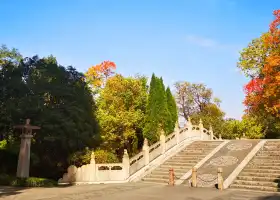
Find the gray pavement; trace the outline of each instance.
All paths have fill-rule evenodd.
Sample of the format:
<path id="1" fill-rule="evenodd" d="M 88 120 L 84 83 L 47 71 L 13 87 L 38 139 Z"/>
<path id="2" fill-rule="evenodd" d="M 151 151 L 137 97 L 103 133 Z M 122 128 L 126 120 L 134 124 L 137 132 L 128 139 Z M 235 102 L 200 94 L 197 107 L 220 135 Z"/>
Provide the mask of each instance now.
<path id="1" fill-rule="evenodd" d="M 87 200 L 91 199 L 100 200 L 122 200 L 126 199 L 141 200 L 213 200 L 280 200 L 280 193 L 267 193 L 251 192 L 235 190 L 229 190 L 219 191 L 213 188 L 191 188 L 184 186 L 176 186 L 174 187 L 170 186 L 141 183 L 128 183 L 126 184 L 114 184 L 106 185 L 102 184 L 98 185 L 91 185 L 75 186 L 52 188 L 32 188 L 28 189 L 18 188 L 10 188 L 6 187 L 0 188 L 0 199 L 3 200 Z"/>

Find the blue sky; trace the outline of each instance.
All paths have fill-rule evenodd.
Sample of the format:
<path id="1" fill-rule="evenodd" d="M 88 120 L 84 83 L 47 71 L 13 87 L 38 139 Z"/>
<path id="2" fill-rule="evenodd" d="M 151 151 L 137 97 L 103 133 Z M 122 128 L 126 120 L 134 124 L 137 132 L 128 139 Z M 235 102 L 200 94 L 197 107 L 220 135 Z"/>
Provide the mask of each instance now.
<path id="1" fill-rule="evenodd" d="M 52 54 L 57 57 L 60 64 L 67 65 L 72 65 L 83 72 L 89 67 L 105 60 L 114 61 L 117 65 L 117 72 L 127 75 L 142 74 L 149 76 L 153 73 L 164 78 L 165 83 L 171 86 L 177 81 L 201 82 L 213 89 L 215 95 L 222 100 L 222 109 L 226 112 L 228 117 L 241 118 L 244 108 L 242 104 L 244 96 L 242 87 L 248 80 L 237 70 L 238 52 L 248 44 L 252 39 L 257 37 L 268 29 L 268 25 L 273 18 L 272 11 L 279 8 L 279 0 L 256 1 L 252 0 L 122 0 L 6 0 L 0 0 L 0 44 L 5 44 L 9 47 L 17 47 L 24 56 L 30 56 L 37 54 L 42 57 Z"/>

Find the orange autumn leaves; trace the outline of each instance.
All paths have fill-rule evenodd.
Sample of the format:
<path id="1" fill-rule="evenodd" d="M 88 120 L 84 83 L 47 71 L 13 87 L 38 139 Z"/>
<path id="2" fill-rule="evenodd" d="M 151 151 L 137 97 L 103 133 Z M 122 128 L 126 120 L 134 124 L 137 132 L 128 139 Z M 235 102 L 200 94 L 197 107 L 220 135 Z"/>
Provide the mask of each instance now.
<path id="1" fill-rule="evenodd" d="M 280 10 L 276 10 L 274 13 L 275 18 L 271 24 L 270 23 L 269 33 L 263 38 L 263 42 L 266 48 L 270 48 L 270 53 L 266 56 L 264 65 L 260 72 L 259 77 L 253 79 L 244 87 L 246 94 L 246 98 L 244 102 L 247 107 L 249 112 L 264 108 L 267 112 L 277 117 L 280 117 L 280 31 L 279 27 L 280 23 Z"/>
<path id="2" fill-rule="evenodd" d="M 109 61 L 105 61 L 97 65 L 90 67 L 86 73 L 85 74 L 87 82 L 89 83 L 91 87 L 96 88 L 98 88 L 103 87 L 108 77 L 112 76 L 114 73 L 115 68 L 116 70 L 116 64 L 113 62 Z"/>

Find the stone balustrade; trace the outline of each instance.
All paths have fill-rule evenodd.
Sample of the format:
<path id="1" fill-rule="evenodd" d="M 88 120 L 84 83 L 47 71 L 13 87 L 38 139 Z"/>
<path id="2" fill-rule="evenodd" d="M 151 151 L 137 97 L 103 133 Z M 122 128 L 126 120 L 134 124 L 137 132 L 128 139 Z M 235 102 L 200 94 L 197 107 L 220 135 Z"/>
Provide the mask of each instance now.
<path id="1" fill-rule="evenodd" d="M 94 153 L 92 153 L 91 161 L 89 165 L 84 165 L 78 168 L 73 165 L 69 167 L 67 171 L 59 181 L 59 184 L 84 184 L 101 183 L 126 182 L 128 178 L 140 170 L 159 157 L 165 154 L 168 150 L 172 149 L 181 148 L 180 144 L 184 141 L 203 140 L 217 140 L 213 133 L 211 126 L 209 131 L 203 127 L 201 120 L 198 126 L 192 125 L 189 121 L 184 128 L 180 129 L 176 127 L 173 133 L 167 136 L 162 133 L 159 141 L 149 146 L 147 139 L 145 139 L 143 144 L 142 151 L 133 157 L 129 158 L 127 151 L 125 149 L 123 157 L 122 163 L 114 163 L 96 164 L 95 161 Z"/>

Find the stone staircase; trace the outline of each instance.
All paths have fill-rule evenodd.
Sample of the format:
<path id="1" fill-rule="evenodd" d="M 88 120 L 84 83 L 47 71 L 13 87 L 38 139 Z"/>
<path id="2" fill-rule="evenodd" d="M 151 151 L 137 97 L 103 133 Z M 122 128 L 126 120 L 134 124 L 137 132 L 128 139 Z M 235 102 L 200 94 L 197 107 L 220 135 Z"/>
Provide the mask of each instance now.
<path id="1" fill-rule="evenodd" d="M 267 141 L 264 146 L 249 163 L 241 172 L 230 187 L 230 188 L 241 189 L 257 190 L 262 191 L 276 192 L 280 192 L 280 141 Z"/>
<path id="2" fill-rule="evenodd" d="M 169 169 L 173 167 L 175 175 L 175 181 L 186 173 L 201 160 L 212 151 L 219 145 L 223 142 L 221 141 L 196 141 L 191 144 L 186 147 L 186 148 L 169 159 L 143 178 L 142 179 L 143 182 L 150 182 L 162 184 L 168 184 L 169 178 Z"/>

